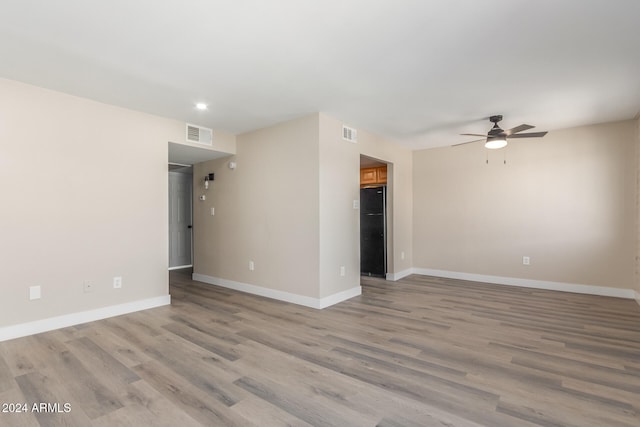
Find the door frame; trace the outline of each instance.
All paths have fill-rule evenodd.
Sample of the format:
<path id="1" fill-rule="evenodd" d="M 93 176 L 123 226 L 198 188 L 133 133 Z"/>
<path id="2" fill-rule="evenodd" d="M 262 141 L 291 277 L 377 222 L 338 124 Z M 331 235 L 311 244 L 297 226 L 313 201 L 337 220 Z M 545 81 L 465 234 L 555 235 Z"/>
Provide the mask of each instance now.
<path id="1" fill-rule="evenodd" d="M 387 179 L 385 195 L 385 238 L 386 242 L 385 261 L 385 280 L 391 280 L 393 273 L 389 273 L 395 262 L 394 255 L 394 195 L 394 182 L 393 178 L 394 162 L 366 154 L 361 152 L 359 156 L 360 162 L 360 169 L 363 167 L 368 167 L 367 165 L 363 166 L 362 160 L 364 159 L 369 166 L 371 162 L 375 164 L 386 165 L 387 169 Z M 360 223 L 358 219 L 358 242 L 361 238 Z M 359 258 L 358 263 L 362 262 Z M 359 183 L 358 189 L 361 188 Z"/>
<path id="2" fill-rule="evenodd" d="M 177 174 L 181 173 L 170 170 L 170 166 L 176 166 L 182 168 L 190 168 L 191 170 L 189 182 L 189 195 L 188 199 L 190 204 L 190 224 L 193 225 L 193 165 L 189 165 L 172 162 L 169 161 L 167 171 L 167 182 L 170 178 L 171 174 Z M 170 225 L 168 217 L 167 234 L 169 238 L 168 245 L 168 270 L 175 270 L 193 267 L 194 252 L 193 237 L 193 228 L 190 228 L 191 232 L 190 247 L 190 263 L 188 264 L 170 267 L 171 253 Z M 169 209 L 171 209 L 170 201 L 171 202 L 170 188 L 168 188 L 168 193 L 167 193 Z"/>

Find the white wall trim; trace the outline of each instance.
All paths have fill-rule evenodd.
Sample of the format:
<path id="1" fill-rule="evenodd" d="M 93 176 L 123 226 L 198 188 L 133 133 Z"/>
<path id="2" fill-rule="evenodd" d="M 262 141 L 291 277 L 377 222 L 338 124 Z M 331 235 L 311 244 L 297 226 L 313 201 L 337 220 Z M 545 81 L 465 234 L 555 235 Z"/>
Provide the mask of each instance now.
<path id="1" fill-rule="evenodd" d="M 411 268 L 395 273 L 387 273 L 386 276 L 386 280 L 395 281 L 399 280 L 412 274 L 414 274 L 414 270 L 415 269 Z"/>
<path id="2" fill-rule="evenodd" d="M 336 304 L 360 295 L 361 295 L 362 291 L 361 286 L 357 286 L 352 288 L 320 299 L 318 308 L 322 309 Z"/>
<path id="3" fill-rule="evenodd" d="M 169 271 L 181 269 L 193 267 L 193 265 L 192 264 L 186 265 L 170 267 L 168 269 Z"/>
<path id="4" fill-rule="evenodd" d="M 210 276 L 196 273 L 192 273 L 192 279 L 194 280 L 243 292 L 304 306 L 317 309 L 325 308 L 361 294 L 361 287 L 359 286 L 322 298 L 316 298 L 304 296 L 287 292 L 275 290 L 258 286 Z"/>
<path id="5" fill-rule="evenodd" d="M 630 299 L 634 298 L 635 291 L 631 289 L 616 288 L 588 285 L 526 279 L 466 273 L 456 272 L 441 270 L 418 268 L 414 268 L 414 273 L 424 275 L 490 283 L 513 286 L 577 293 Z"/>
<path id="6" fill-rule="evenodd" d="M 162 306 L 169 305 L 171 301 L 170 295 L 166 295 L 137 301 L 80 312 L 63 315 L 35 321 L 4 327 L 0 328 L 0 342 L 53 330 L 121 315 Z"/>

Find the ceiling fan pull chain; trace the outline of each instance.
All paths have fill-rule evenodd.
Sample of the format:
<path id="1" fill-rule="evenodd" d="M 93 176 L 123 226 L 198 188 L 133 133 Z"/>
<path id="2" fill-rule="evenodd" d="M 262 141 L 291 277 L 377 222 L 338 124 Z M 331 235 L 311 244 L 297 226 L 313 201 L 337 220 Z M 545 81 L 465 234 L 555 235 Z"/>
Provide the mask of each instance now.
<path id="1" fill-rule="evenodd" d="M 507 161 L 506 163 L 506 156 L 507 158 L 506 153 L 506 147 L 504 150 L 504 155 L 503 162 L 506 166 Z"/>
<path id="2" fill-rule="evenodd" d="M 489 157 L 488 159 L 489 150 L 487 149 L 485 149 L 486 157 L 486 163 L 488 166 L 489 162 Z"/>

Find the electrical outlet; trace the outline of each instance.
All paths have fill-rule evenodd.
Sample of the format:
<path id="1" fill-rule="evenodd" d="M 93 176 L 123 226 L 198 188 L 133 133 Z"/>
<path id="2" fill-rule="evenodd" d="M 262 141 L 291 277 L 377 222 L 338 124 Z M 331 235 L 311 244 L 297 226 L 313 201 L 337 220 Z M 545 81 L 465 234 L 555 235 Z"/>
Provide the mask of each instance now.
<path id="1" fill-rule="evenodd" d="M 345 266 L 341 266 L 340 269 L 340 276 L 343 277 L 346 275 L 346 270 Z"/>
<path id="2" fill-rule="evenodd" d="M 523 265 L 530 265 L 530 257 L 526 256 L 523 256 L 522 261 Z"/>
<path id="3" fill-rule="evenodd" d="M 113 278 L 113 288 L 117 289 L 122 288 L 122 277 L 118 276 Z"/>
<path id="4" fill-rule="evenodd" d="M 252 261 L 249 261 L 249 269 L 250 271 L 254 271 L 255 270 L 255 266 L 254 261 L 250 260 Z"/>
<path id="5" fill-rule="evenodd" d="M 215 215 L 215 208 L 213 207 L 211 207 L 210 211 L 210 215 L 213 216 Z"/>
<path id="6" fill-rule="evenodd" d="M 84 281 L 83 286 L 84 293 L 89 293 L 93 292 L 94 288 L 94 286 L 92 282 L 90 281 Z"/>
<path id="7" fill-rule="evenodd" d="M 404 260 L 405 258 L 405 253 L 403 250 L 401 253 L 401 260 Z"/>

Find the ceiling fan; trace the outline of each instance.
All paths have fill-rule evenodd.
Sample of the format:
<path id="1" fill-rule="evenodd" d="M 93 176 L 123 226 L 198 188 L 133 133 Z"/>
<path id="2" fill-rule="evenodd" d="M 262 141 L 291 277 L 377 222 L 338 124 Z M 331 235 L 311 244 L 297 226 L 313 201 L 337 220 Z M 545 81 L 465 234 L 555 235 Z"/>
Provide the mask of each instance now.
<path id="1" fill-rule="evenodd" d="M 481 141 L 485 141 L 485 147 L 491 149 L 497 149 L 505 147 L 507 144 L 507 138 L 533 138 L 546 136 L 547 132 L 518 133 L 526 130 L 534 128 L 534 126 L 522 124 L 506 131 L 500 128 L 498 124 L 502 119 L 503 115 L 494 115 L 489 118 L 490 122 L 494 124 L 493 126 L 486 136 L 481 134 L 460 134 L 466 136 L 478 136 L 483 138 L 481 139 L 452 145 L 457 146 Z"/>

